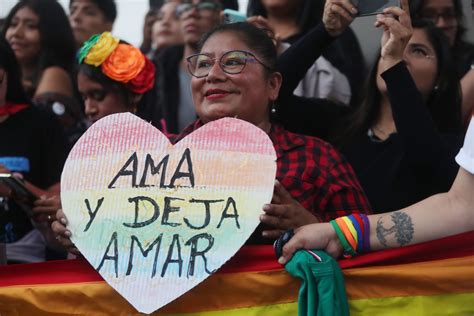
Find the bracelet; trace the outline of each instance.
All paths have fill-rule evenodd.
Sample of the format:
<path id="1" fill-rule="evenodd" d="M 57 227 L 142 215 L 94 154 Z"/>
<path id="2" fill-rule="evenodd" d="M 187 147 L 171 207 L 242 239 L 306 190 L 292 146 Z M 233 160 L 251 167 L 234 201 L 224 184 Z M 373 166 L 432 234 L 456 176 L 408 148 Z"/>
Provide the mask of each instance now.
<path id="1" fill-rule="evenodd" d="M 344 217 L 341 217 L 336 219 L 336 222 L 343 233 L 346 239 L 351 246 L 354 251 L 357 249 L 357 243 L 354 238 L 349 229 L 345 221 L 344 222 Z"/>
<path id="2" fill-rule="evenodd" d="M 354 250 L 349 244 L 346 239 L 343 233 L 334 219 L 330 223 L 333 227 L 336 232 L 337 235 L 341 244 L 343 247 L 345 255 L 353 256 L 357 254 L 355 252 Z"/>
<path id="3" fill-rule="evenodd" d="M 353 224 L 357 234 L 357 240 L 358 242 L 356 251 L 359 253 L 363 252 L 363 225 L 361 228 L 361 226 L 355 216 L 355 215 L 352 214 L 348 217 L 352 223 Z"/>
<path id="4" fill-rule="evenodd" d="M 355 242 L 355 248 L 353 249 L 356 249 L 359 242 L 357 231 L 354 225 L 348 216 L 345 216 L 341 218 L 345 223 L 349 231 Z M 360 240 L 361 242 L 363 241 L 361 240 Z"/>
<path id="5" fill-rule="evenodd" d="M 361 214 L 364 224 L 364 228 L 365 232 L 364 231 L 363 246 L 364 252 L 370 252 L 370 223 L 366 214 Z"/>

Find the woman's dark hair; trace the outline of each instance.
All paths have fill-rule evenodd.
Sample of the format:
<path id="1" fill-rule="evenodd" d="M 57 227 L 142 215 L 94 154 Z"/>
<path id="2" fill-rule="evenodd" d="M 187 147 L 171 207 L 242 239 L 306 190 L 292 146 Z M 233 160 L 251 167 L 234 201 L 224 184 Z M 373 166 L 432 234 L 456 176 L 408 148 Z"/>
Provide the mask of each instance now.
<path id="1" fill-rule="evenodd" d="M 90 0 L 95 4 L 96 4 L 99 9 L 103 14 L 107 21 L 114 23 L 115 20 L 117 16 L 117 9 L 116 5 L 115 0 Z M 76 0 L 70 0 L 69 4 L 69 8 L 73 4 Z M 153 6 L 151 7 L 155 7 L 157 6 Z"/>
<path id="2" fill-rule="evenodd" d="M 454 11 L 457 22 L 458 20 L 458 25 L 457 29 L 458 29 L 455 41 L 455 47 L 459 42 L 463 41 L 462 39 L 466 31 L 466 27 L 464 25 L 463 12 L 461 0 L 445 0 L 448 1 L 452 1 L 454 7 Z M 424 4 L 426 0 L 409 0 L 410 13 L 413 20 L 418 20 L 423 19 L 422 13 Z"/>
<path id="3" fill-rule="evenodd" d="M 39 29 L 41 45 L 40 53 L 36 62 L 37 63 L 36 78 L 32 79 L 35 85 L 43 70 L 52 66 L 59 66 L 71 74 L 74 66 L 75 44 L 73 33 L 67 17 L 61 5 L 55 0 L 20 0 L 12 9 L 9 13 L 5 21 L 2 33 L 4 37 L 11 23 L 13 18 L 20 9 L 27 7 L 39 16 Z"/>
<path id="4" fill-rule="evenodd" d="M 299 0 L 300 2 L 295 18 L 298 24 L 300 34 L 304 34 L 311 29 L 321 21 L 324 8 L 324 1 L 316 0 Z M 249 0 L 248 8 L 247 12 L 248 16 L 252 16 L 259 15 L 267 18 L 267 12 L 261 0 Z M 293 1 L 298 1 L 296 0 L 290 0 Z"/>
<path id="5" fill-rule="evenodd" d="M 272 40 L 265 31 L 247 22 L 238 22 L 240 23 L 223 24 L 218 26 L 204 35 L 201 40 L 198 46 L 198 51 L 200 51 L 208 39 L 214 35 L 221 33 L 233 33 L 239 37 L 259 58 L 270 70 L 276 70 L 277 52 L 275 46 Z"/>
<path id="6" fill-rule="evenodd" d="M 9 44 L 4 37 L 0 37 L 0 68 L 6 72 L 7 76 L 7 87 L 6 100 L 15 103 L 28 103 L 29 101 L 24 91 L 21 80 L 21 72 L 20 67 L 17 62 L 16 58 Z"/>
<path id="7" fill-rule="evenodd" d="M 445 133 L 456 133 L 460 132 L 462 128 L 461 119 L 461 96 L 459 80 L 454 65 L 454 61 L 446 37 L 443 32 L 434 25 L 431 21 L 419 20 L 412 21 L 413 29 L 423 29 L 435 51 L 437 58 L 437 71 L 436 86 L 426 100 L 426 104 L 439 131 Z M 375 122 L 380 112 L 380 104 L 381 96 L 376 84 L 377 68 L 380 54 L 373 67 L 366 86 L 366 95 L 363 102 L 351 116 L 342 125 L 343 133 L 334 136 L 332 140 L 340 146 L 345 146 L 352 137 L 368 130 Z"/>
<path id="8" fill-rule="evenodd" d="M 99 67 L 97 67 L 83 63 L 78 66 L 78 74 L 81 73 L 91 80 L 98 83 L 107 91 L 113 92 L 119 94 L 124 100 L 126 105 L 131 105 L 133 102 L 134 93 L 128 90 L 124 84 L 116 81 L 108 77 L 103 73 Z"/>

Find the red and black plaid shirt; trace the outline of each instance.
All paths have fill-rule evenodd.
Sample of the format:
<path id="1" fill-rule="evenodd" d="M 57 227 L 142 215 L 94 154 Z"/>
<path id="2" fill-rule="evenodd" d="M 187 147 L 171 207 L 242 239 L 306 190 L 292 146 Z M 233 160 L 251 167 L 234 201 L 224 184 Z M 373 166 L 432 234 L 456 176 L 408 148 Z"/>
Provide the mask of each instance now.
<path id="1" fill-rule="evenodd" d="M 371 213 L 369 203 L 350 164 L 329 144 L 317 138 L 296 134 L 286 131 L 283 127 L 274 124 L 269 134 L 277 154 L 277 179 L 300 204 L 315 215 L 322 221 L 326 221 L 353 213 Z M 177 142 L 204 124 L 198 119 L 173 140 Z"/>

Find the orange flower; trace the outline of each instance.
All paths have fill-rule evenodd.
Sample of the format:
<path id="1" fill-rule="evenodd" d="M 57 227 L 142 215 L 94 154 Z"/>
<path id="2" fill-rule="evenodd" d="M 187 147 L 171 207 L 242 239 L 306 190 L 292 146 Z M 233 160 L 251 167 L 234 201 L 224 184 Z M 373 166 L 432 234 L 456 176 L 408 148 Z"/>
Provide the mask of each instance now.
<path id="1" fill-rule="evenodd" d="M 155 68 L 153 63 L 149 59 L 145 57 L 145 66 L 141 72 L 133 79 L 129 81 L 126 85 L 129 90 L 133 92 L 138 94 L 142 94 L 149 90 L 153 88 L 155 80 Z"/>
<path id="2" fill-rule="evenodd" d="M 103 73 L 113 80 L 126 83 L 133 79 L 141 72 L 145 65 L 145 57 L 139 49 L 127 44 L 119 44 L 117 47 L 107 58 L 101 65 Z"/>

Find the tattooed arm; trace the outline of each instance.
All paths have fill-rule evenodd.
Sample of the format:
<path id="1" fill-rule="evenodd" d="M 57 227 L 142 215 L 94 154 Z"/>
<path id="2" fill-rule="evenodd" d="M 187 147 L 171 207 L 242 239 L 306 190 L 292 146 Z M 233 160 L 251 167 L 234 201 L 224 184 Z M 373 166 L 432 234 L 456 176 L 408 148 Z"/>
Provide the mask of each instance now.
<path id="1" fill-rule="evenodd" d="M 368 216 L 371 228 L 370 239 L 371 250 L 379 250 L 387 248 L 393 248 L 422 242 L 449 236 L 469 231 L 474 230 L 474 175 L 461 168 L 449 192 L 432 196 L 416 204 L 398 211 Z M 285 264 L 297 249 L 323 249 L 336 258 L 342 254 L 343 249 L 333 228 L 329 223 L 319 223 L 304 226 L 295 230 L 295 234 L 283 248 L 283 255 L 278 262 Z"/>
<path id="2" fill-rule="evenodd" d="M 474 230 L 474 175 L 461 168 L 460 169 L 452 187 L 449 192 L 435 195 L 402 210 L 388 213 L 369 216 L 371 227 L 371 238 L 370 242 L 372 250 L 377 250 L 385 248 L 391 248 L 440 238 L 472 230 Z"/>

